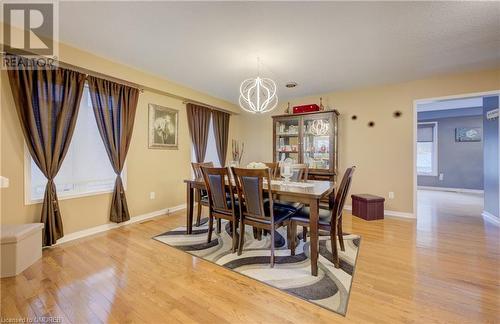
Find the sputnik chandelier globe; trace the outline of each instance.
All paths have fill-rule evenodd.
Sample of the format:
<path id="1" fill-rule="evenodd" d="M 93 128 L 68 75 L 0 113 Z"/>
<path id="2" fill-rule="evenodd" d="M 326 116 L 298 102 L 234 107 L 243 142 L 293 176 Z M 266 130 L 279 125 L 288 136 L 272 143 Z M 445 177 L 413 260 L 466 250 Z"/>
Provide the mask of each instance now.
<path id="1" fill-rule="evenodd" d="M 320 136 L 327 135 L 329 130 L 329 123 L 324 121 L 320 119 L 313 121 L 310 127 L 310 130 L 313 135 Z"/>
<path id="2" fill-rule="evenodd" d="M 260 61 L 258 58 L 258 68 L 259 72 L 257 77 L 244 80 L 240 86 L 239 106 L 244 110 L 251 113 L 263 113 L 271 111 L 276 107 L 278 100 L 276 84 L 272 79 L 260 77 Z"/>

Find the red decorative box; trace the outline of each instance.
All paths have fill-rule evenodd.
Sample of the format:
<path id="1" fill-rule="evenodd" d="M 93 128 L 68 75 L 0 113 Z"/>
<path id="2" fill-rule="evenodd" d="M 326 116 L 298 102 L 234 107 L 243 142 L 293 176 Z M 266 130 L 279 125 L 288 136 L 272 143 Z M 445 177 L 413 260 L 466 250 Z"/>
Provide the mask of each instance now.
<path id="1" fill-rule="evenodd" d="M 299 113 L 303 113 L 319 111 L 320 109 L 320 107 L 316 104 L 310 104 L 308 105 L 294 106 L 293 108 L 293 112 L 294 114 Z"/>

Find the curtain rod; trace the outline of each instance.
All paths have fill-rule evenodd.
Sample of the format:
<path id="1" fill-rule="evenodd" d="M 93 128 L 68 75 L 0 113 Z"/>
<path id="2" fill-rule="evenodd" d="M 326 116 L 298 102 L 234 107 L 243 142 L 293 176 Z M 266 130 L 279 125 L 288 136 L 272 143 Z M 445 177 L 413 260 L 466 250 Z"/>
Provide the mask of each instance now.
<path id="1" fill-rule="evenodd" d="M 77 66 L 64 62 L 58 60 L 59 66 L 72 70 L 96 77 L 108 80 L 114 82 L 137 88 L 142 92 L 146 91 L 166 96 L 174 99 L 181 100 L 183 104 L 191 103 L 205 107 L 214 110 L 222 111 L 230 114 L 237 115 L 234 112 L 221 108 L 188 98 L 174 94 L 169 92 L 146 86 L 125 80 L 108 75 L 95 71 Z"/>
<path id="2" fill-rule="evenodd" d="M 110 81 L 117 83 L 123 84 L 131 87 L 136 88 L 142 93 L 146 91 L 166 96 L 174 99 L 181 100 L 183 104 L 191 103 L 211 109 L 220 111 L 228 113 L 234 115 L 238 114 L 229 110 L 210 105 L 202 102 L 161 90 L 118 78 L 105 74 L 58 60 L 56 60 L 57 66 L 78 72 Z M 2 53 L 4 56 L 10 54 L 6 53 Z"/>

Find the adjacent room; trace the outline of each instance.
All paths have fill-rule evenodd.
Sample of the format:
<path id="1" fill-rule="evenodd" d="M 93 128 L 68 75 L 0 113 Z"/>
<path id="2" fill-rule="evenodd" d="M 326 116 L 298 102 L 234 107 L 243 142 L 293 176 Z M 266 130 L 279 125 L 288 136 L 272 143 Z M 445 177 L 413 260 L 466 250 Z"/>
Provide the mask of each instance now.
<path id="1" fill-rule="evenodd" d="M 114 1 L 2 1 L 0 92 L 0 135 L 0 322 L 14 323 L 500 323 L 500 213 L 499 191 L 500 2 L 380 2 Z"/>
<path id="2" fill-rule="evenodd" d="M 498 180 L 498 174 L 490 172 L 498 168 L 498 160 L 495 153 L 498 152 L 498 125 L 496 115 L 489 112 L 494 107 L 498 107 L 498 91 L 482 96 L 468 96 L 445 99 L 419 100 L 416 106 L 417 112 L 416 168 L 417 176 L 417 206 L 426 210 L 420 210 L 423 216 L 439 209 L 448 210 L 455 208 L 461 211 L 457 216 L 487 217 L 491 218 L 490 207 L 499 204 L 496 191 Z"/>

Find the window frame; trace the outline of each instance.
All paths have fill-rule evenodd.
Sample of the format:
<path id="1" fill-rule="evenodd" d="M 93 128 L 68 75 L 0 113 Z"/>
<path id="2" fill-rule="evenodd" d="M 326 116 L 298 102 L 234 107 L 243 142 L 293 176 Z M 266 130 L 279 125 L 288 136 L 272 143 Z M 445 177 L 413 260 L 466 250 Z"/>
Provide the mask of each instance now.
<path id="1" fill-rule="evenodd" d="M 31 193 L 31 162 L 32 158 L 28 148 L 25 142 L 23 140 L 24 146 L 24 201 L 25 205 L 31 205 L 43 203 L 43 198 L 37 199 L 32 198 Z M 113 189 L 90 191 L 92 192 L 78 193 L 74 193 L 66 194 L 58 193 L 58 201 L 99 195 L 113 193 L 114 189 Z M 127 191 L 127 161 L 125 161 L 121 176 L 122 176 L 122 181 L 125 192 Z"/>
<path id="2" fill-rule="evenodd" d="M 417 132 L 418 130 L 418 126 L 421 125 L 433 125 L 433 148 L 432 155 L 433 153 L 432 160 L 432 165 L 433 167 L 431 172 L 419 172 L 417 162 L 416 163 L 416 167 L 417 175 L 420 176 L 434 176 L 434 177 L 438 176 L 438 122 L 418 122 L 417 125 Z M 418 137 L 417 139 L 417 153 L 416 158 L 418 162 Z"/>

